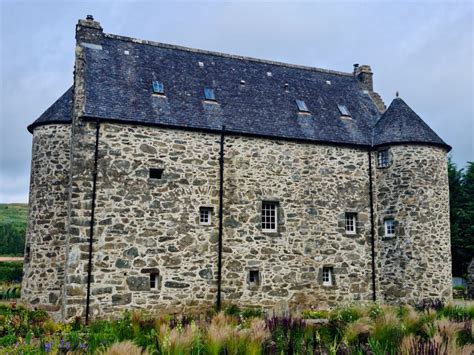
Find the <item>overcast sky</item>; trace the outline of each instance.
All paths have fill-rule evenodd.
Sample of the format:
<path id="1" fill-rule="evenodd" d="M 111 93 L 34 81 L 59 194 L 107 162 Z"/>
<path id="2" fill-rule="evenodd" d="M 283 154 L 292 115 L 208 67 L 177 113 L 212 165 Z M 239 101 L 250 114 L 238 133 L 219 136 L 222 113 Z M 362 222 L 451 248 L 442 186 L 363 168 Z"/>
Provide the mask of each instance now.
<path id="1" fill-rule="evenodd" d="M 71 85 L 74 59 L 74 34 L 76 21 L 90 13 L 101 23 L 105 32 L 204 49 L 350 72 L 354 63 L 370 64 L 374 73 L 374 86 L 388 106 L 398 89 L 402 98 L 453 148 L 451 155 L 459 167 L 474 159 L 473 139 L 474 135 L 474 57 L 473 2 L 389 1 L 344 2 L 246 1 L 235 2 L 156 1 L 22 1 L 0 0 L 0 202 L 27 202 L 31 153 L 31 136 L 25 129 Z"/>

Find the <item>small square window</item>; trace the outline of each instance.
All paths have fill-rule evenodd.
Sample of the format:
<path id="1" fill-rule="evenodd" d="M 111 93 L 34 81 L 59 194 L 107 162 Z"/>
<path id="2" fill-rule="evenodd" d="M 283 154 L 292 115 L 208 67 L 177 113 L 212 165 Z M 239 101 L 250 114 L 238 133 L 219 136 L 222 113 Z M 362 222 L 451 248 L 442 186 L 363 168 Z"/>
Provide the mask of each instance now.
<path id="1" fill-rule="evenodd" d="M 309 111 L 304 101 L 302 100 L 296 100 L 296 103 L 299 111 L 302 112 L 309 112 Z"/>
<path id="2" fill-rule="evenodd" d="M 333 268 L 331 267 L 323 267 L 322 276 L 322 282 L 323 286 L 332 286 L 333 284 Z"/>
<path id="3" fill-rule="evenodd" d="M 150 179 L 162 179 L 162 175 L 164 170 L 163 169 L 151 168 L 150 167 L 149 174 Z"/>
<path id="4" fill-rule="evenodd" d="M 389 152 L 386 148 L 386 150 L 381 150 L 377 152 L 377 167 L 380 168 L 385 168 L 389 166 L 390 162 L 390 157 Z"/>
<path id="5" fill-rule="evenodd" d="M 395 220 L 393 219 L 386 219 L 384 222 L 385 236 L 388 237 L 394 237 L 395 235 Z"/>
<path id="6" fill-rule="evenodd" d="M 277 203 L 275 202 L 262 202 L 261 220 L 262 226 L 262 231 L 267 232 L 276 232 L 277 230 Z"/>
<path id="7" fill-rule="evenodd" d="M 153 82 L 153 93 L 158 94 L 164 94 L 164 84 L 162 82 L 154 81 Z"/>
<path id="8" fill-rule="evenodd" d="M 216 101 L 215 96 L 214 89 L 210 88 L 205 88 L 204 91 L 204 95 L 206 100 L 215 101 Z"/>
<path id="9" fill-rule="evenodd" d="M 249 282 L 250 286 L 258 286 L 260 283 L 260 277 L 259 270 L 250 270 L 249 273 Z"/>
<path id="10" fill-rule="evenodd" d="M 157 289 L 159 284 L 159 274 L 157 273 L 150 273 L 150 289 Z"/>
<path id="11" fill-rule="evenodd" d="M 208 207 L 202 207 L 200 208 L 199 221 L 201 225 L 210 225 L 211 223 L 211 215 L 212 209 Z"/>
<path id="12" fill-rule="evenodd" d="M 345 230 L 346 234 L 356 234 L 356 228 L 357 218 L 357 214 L 355 213 L 346 213 L 345 216 Z"/>

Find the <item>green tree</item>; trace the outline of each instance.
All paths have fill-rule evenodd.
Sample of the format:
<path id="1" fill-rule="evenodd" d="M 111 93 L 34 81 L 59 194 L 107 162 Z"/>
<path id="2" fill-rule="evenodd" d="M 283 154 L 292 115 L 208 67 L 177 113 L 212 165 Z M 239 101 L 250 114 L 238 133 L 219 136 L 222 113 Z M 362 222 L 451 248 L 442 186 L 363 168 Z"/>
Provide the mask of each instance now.
<path id="1" fill-rule="evenodd" d="M 455 164 L 449 159 L 448 166 L 448 170 L 450 194 L 451 241 L 453 273 L 454 276 L 462 276 L 466 273 L 467 267 L 472 257 L 474 257 L 474 162 L 468 162 L 465 171 L 462 169 L 458 170 Z"/>

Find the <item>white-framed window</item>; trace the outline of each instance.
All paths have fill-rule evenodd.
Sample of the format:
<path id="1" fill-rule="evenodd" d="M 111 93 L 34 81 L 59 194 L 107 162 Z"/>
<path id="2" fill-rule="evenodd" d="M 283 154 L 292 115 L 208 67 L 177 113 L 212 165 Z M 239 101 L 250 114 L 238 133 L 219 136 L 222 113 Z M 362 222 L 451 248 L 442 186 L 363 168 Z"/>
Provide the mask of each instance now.
<path id="1" fill-rule="evenodd" d="M 259 270 L 249 270 L 248 281 L 249 279 L 249 285 L 252 286 L 258 286 L 260 283 L 260 275 Z"/>
<path id="2" fill-rule="evenodd" d="M 384 222 L 385 236 L 388 237 L 394 237 L 395 235 L 395 220 L 393 219 L 386 219 Z"/>
<path id="3" fill-rule="evenodd" d="M 211 223 L 211 221 L 212 209 L 208 207 L 201 207 L 199 213 L 199 223 L 202 225 L 210 225 Z"/>
<path id="4" fill-rule="evenodd" d="M 158 289 L 159 281 L 159 274 L 157 273 L 150 273 L 150 289 Z"/>
<path id="5" fill-rule="evenodd" d="M 357 214 L 355 213 L 346 213 L 345 216 L 345 230 L 346 234 L 355 234 L 357 233 L 356 228 L 357 218 Z"/>
<path id="6" fill-rule="evenodd" d="M 333 268 L 331 267 L 323 267 L 322 276 L 322 282 L 323 286 L 332 286 L 333 284 Z"/>
<path id="7" fill-rule="evenodd" d="M 380 168 L 384 168 L 389 166 L 390 162 L 390 157 L 389 150 L 387 149 L 383 150 L 381 150 L 377 152 L 377 167 Z"/>
<path id="8" fill-rule="evenodd" d="M 262 202 L 261 220 L 262 226 L 262 231 L 269 232 L 276 232 L 277 230 L 277 202 Z"/>

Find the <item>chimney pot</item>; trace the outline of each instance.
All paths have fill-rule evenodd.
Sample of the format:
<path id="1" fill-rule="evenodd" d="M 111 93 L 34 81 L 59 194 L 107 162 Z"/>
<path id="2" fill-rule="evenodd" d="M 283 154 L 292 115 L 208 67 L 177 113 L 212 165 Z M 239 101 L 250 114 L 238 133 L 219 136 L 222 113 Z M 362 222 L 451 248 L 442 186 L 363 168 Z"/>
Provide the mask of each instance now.
<path id="1" fill-rule="evenodd" d="M 94 21 L 94 19 L 93 15 L 87 15 L 86 18 L 86 20 Z"/>

